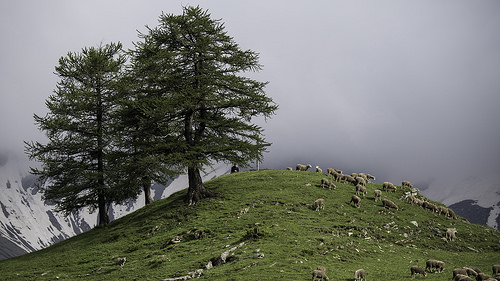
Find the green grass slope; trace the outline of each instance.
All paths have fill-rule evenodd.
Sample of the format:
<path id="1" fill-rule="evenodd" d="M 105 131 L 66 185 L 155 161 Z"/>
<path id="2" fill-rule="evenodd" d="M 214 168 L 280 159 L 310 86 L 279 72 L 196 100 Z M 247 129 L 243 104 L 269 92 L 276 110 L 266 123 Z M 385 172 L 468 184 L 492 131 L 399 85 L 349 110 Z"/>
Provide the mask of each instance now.
<path id="1" fill-rule="evenodd" d="M 380 184 L 368 184 L 368 195 L 362 200 L 360 209 L 348 204 L 354 192 L 354 185 L 337 183 L 336 190 L 322 189 L 319 184 L 323 175 L 312 172 L 266 170 L 226 175 L 207 182 L 206 187 L 218 193 L 217 197 L 200 202 L 194 208 L 183 204 L 185 190 L 152 204 L 113 222 L 107 227 L 94 229 L 40 251 L 0 262 L 0 280 L 162 280 L 166 279 L 175 280 L 205 267 L 212 260 L 213 268 L 203 270 L 203 275 L 198 280 L 311 280 L 311 272 L 319 266 L 325 266 L 330 280 L 352 280 L 354 271 L 362 267 L 367 271 L 367 280 L 410 280 L 410 267 L 414 265 L 425 267 L 425 261 L 430 258 L 445 261 L 445 272 L 428 274 L 426 280 L 451 280 L 451 272 L 454 267 L 474 266 L 491 275 L 491 265 L 500 263 L 500 233 L 490 227 L 471 224 L 461 218 L 454 220 L 399 200 L 403 192 L 383 193 L 382 198 L 390 199 L 399 205 L 399 210 L 385 210 L 381 203 L 373 201 L 373 189 L 382 189 Z M 445 228 L 457 228 L 456 242 L 447 242 L 443 239 Z M 311 209 L 312 202 L 319 198 L 325 198 L 325 210 L 316 211 Z M 116 264 L 117 257 L 127 257 L 123 268 Z M 223 252 L 225 263 L 219 265 Z M 416 220 L 418 227 L 411 222 Z"/>

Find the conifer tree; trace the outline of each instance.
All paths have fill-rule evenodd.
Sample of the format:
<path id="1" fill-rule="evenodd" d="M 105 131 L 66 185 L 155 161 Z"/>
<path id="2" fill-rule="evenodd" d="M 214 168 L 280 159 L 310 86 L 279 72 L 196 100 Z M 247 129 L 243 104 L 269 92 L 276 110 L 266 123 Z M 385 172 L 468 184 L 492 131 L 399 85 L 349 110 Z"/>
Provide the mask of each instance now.
<path id="1" fill-rule="evenodd" d="M 59 64 L 55 69 L 60 80 L 54 92 L 45 102 L 49 112 L 44 116 L 33 115 L 40 130 L 45 132 L 48 140 L 46 144 L 38 142 L 25 142 L 26 150 L 30 158 L 40 162 L 41 168 L 32 168 L 32 173 L 40 176 L 41 181 L 47 181 L 48 185 L 44 192 L 45 199 L 55 202 L 58 210 L 68 213 L 87 207 L 98 210 L 99 226 L 109 222 L 108 209 L 111 203 L 119 203 L 130 198 L 137 197 L 138 191 L 132 188 L 116 190 L 112 185 L 118 180 L 112 177 L 117 176 L 119 168 L 113 166 L 110 156 L 115 148 L 111 131 L 115 121 L 113 116 L 117 95 L 116 87 L 126 62 L 121 43 L 112 43 L 104 46 L 84 48 L 81 53 L 70 53 L 59 59 Z"/>
<path id="2" fill-rule="evenodd" d="M 267 83 L 256 81 L 244 76 L 244 72 L 261 70 L 261 66 L 258 62 L 258 54 L 250 50 L 242 50 L 226 32 L 223 23 L 219 20 L 211 19 L 210 14 L 199 7 L 185 7 L 181 15 L 162 14 L 159 19 L 159 25 L 154 28 L 147 27 L 148 33 L 139 35 L 142 41 L 136 43 L 135 50 L 131 52 L 133 73 L 138 82 L 133 84 L 140 85 L 139 93 L 135 93 L 140 98 L 134 98 L 140 105 L 135 107 L 148 114 L 140 114 L 151 117 L 145 124 L 161 124 L 164 129 L 158 128 L 160 138 L 169 135 L 163 142 L 158 142 L 167 153 L 163 158 L 173 165 L 178 165 L 187 169 L 189 184 L 187 200 L 191 205 L 205 197 L 210 196 L 210 192 L 204 188 L 200 172 L 215 161 L 222 161 L 247 166 L 249 162 L 261 157 L 266 148 L 262 128 L 252 123 L 254 117 L 261 116 L 269 119 L 279 107 L 265 93 L 264 89 Z"/>

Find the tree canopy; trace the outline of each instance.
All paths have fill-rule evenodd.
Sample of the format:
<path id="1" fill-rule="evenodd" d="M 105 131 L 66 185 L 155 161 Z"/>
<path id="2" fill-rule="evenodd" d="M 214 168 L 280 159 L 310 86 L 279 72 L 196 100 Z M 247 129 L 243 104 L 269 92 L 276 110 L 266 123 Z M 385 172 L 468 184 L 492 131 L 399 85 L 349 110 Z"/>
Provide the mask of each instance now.
<path id="1" fill-rule="evenodd" d="M 32 173 L 39 175 L 42 181 L 47 180 L 49 184 L 44 193 L 46 199 L 56 203 L 58 210 L 68 213 L 86 207 L 99 210 L 99 224 L 106 224 L 109 220 L 106 207 L 113 202 L 121 202 L 138 194 L 135 190 L 123 190 L 114 193 L 109 184 L 115 180 L 111 177 L 113 169 L 108 157 L 113 148 L 113 138 L 109 133 L 114 122 L 112 112 L 117 94 L 114 87 L 121 76 L 126 60 L 120 43 L 107 45 L 94 48 L 84 48 L 81 53 L 68 53 L 66 57 L 60 57 L 56 72 L 60 79 L 54 92 L 46 101 L 46 105 L 49 111 L 47 115 L 42 117 L 35 114 L 34 119 L 40 130 L 45 131 L 48 140 L 47 144 L 36 142 L 26 143 L 26 149 L 31 159 L 36 160 L 42 164 L 40 168 L 32 168 Z"/>
<path id="2" fill-rule="evenodd" d="M 271 117 L 278 108 L 270 97 L 266 96 L 264 90 L 267 83 L 256 81 L 242 75 L 244 72 L 261 70 L 261 66 L 258 62 L 258 54 L 250 50 L 242 50 L 226 32 L 220 20 L 211 19 L 210 14 L 199 7 L 186 7 L 181 15 L 173 15 L 161 14 L 158 27 L 148 29 L 148 33 L 139 35 L 142 41 L 136 43 L 136 48 L 132 53 L 132 67 L 135 77 L 141 86 L 142 96 L 148 98 L 147 110 L 151 116 L 161 116 L 171 129 L 169 141 L 171 145 L 168 158 L 174 164 L 187 168 L 189 181 L 188 202 L 193 203 L 208 195 L 201 181 L 200 170 L 214 161 L 221 161 L 239 164 L 245 166 L 252 160 L 261 157 L 266 148 L 262 128 L 252 123 L 252 118 L 259 116 Z"/>
<path id="3" fill-rule="evenodd" d="M 129 51 L 127 56 L 119 42 L 93 48 L 84 48 L 81 53 L 70 53 L 60 58 L 56 73 L 60 79 L 54 92 L 46 102 L 49 113 L 42 117 L 35 114 L 34 119 L 40 130 L 46 132 L 48 143 L 26 142 L 26 150 L 30 158 L 42 163 L 41 168 L 32 168 L 32 172 L 48 182 L 44 197 L 56 203 L 59 210 L 68 213 L 86 207 L 99 210 L 99 224 L 105 224 L 109 221 L 107 209 L 111 203 L 121 203 L 131 198 L 135 199 L 144 189 L 147 204 L 151 202 L 150 187 L 153 182 L 166 183 L 168 179 L 187 171 L 189 182 L 187 201 L 192 204 L 212 194 L 203 187 L 200 171 L 216 162 L 236 163 L 244 167 L 253 160 L 261 158 L 268 145 L 265 141 L 262 128 L 252 123 L 254 117 L 270 118 L 279 107 L 263 91 L 268 82 L 261 82 L 245 77 L 243 73 L 261 70 L 257 52 L 241 49 L 225 31 L 222 21 L 212 19 L 207 11 L 197 7 L 185 7 L 181 15 L 162 14 L 159 18 L 159 25 L 144 34 L 140 33 L 134 49 Z M 129 56 L 130 64 L 126 64 Z"/>

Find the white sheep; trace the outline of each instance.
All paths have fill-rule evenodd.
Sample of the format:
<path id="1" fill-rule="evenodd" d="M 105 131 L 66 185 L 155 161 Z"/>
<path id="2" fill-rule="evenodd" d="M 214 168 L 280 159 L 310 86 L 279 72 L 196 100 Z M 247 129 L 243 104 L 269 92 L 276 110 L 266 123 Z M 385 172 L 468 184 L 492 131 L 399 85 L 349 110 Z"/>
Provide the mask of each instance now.
<path id="1" fill-rule="evenodd" d="M 329 188 L 330 189 L 336 189 L 336 186 L 329 180 L 325 178 L 322 178 L 321 181 L 321 187 L 323 187 L 324 189 L 325 186 Z"/>
<path id="2" fill-rule="evenodd" d="M 356 185 L 359 185 L 366 186 L 366 181 L 363 177 L 359 176 L 358 176 L 354 178 L 355 180 Z"/>
<path id="3" fill-rule="evenodd" d="M 292 167 L 287 167 L 286 170 L 291 171 L 293 170 Z"/>
<path id="4" fill-rule="evenodd" d="M 424 278 L 427 274 L 424 269 L 420 266 L 413 266 L 410 268 L 411 272 L 411 276 L 414 278 L 416 274 L 420 274 L 424 276 Z"/>
<path id="5" fill-rule="evenodd" d="M 323 173 L 322 169 L 318 166 L 316 166 L 316 172 L 319 173 Z"/>
<path id="6" fill-rule="evenodd" d="M 354 280 L 357 281 L 365 280 L 366 281 L 366 273 L 364 269 L 359 269 L 355 271 L 354 276 Z"/>
<path id="7" fill-rule="evenodd" d="M 442 261 L 431 259 L 430 259 L 426 261 L 426 266 L 425 270 L 429 272 L 432 272 L 434 268 L 435 269 L 439 272 L 442 272 L 444 269 L 445 265 L 446 264 Z"/>
<path id="8" fill-rule="evenodd" d="M 118 258 L 115 260 L 115 264 L 118 265 L 122 268 L 124 265 L 126 261 L 126 257 L 122 257 L 124 258 Z"/>
<path id="9" fill-rule="evenodd" d="M 352 195 L 351 201 L 350 200 L 349 205 L 351 202 L 354 203 L 354 204 L 357 208 L 361 208 L 360 207 L 361 198 L 355 195 Z"/>
<path id="10" fill-rule="evenodd" d="M 318 198 L 320 199 L 315 200 L 313 204 L 312 209 L 316 210 L 314 211 L 319 211 L 320 209 L 324 209 L 325 204 L 325 200 L 322 198 Z"/>
<path id="11" fill-rule="evenodd" d="M 381 199 L 381 197 L 382 191 L 377 189 L 375 190 L 374 191 L 374 198 L 375 202 L 376 202 Z"/>
<path id="12" fill-rule="evenodd" d="M 393 183 L 389 182 L 384 182 L 382 186 L 382 187 L 384 191 L 393 190 L 391 191 L 396 192 L 396 187 Z"/>
<path id="13" fill-rule="evenodd" d="M 382 202 L 383 203 L 383 207 L 389 209 L 389 208 L 393 208 L 397 210 L 399 210 L 398 206 L 395 203 L 388 199 L 383 199 Z"/>
<path id="14" fill-rule="evenodd" d="M 325 268 L 320 266 L 320 267 L 317 268 L 323 268 L 321 269 L 317 269 L 312 272 L 312 279 L 313 281 L 317 278 L 319 278 L 325 281 L 329 281 L 329 279 L 326 274 L 325 270 L 321 270 Z"/>
<path id="15" fill-rule="evenodd" d="M 454 228 L 448 228 L 446 231 L 445 237 L 447 241 L 455 241 L 456 237 L 456 232 L 458 231 Z"/>
<path id="16" fill-rule="evenodd" d="M 362 194 L 364 198 L 365 197 L 367 193 L 367 190 L 365 186 L 359 184 L 357 185 L 356 186 L 356 195 L 360 196 L 358 195 Z"/>
<path id="17" fill-rule="evenodd" d="M 493 275 L 496 275 L 500 273 L 500 264 L 495 264 L 497 265 L 493 265 L 492 268 Z"/>
<path id="18" fill-rule="evenodd" d="M 309 164 L 307 165 L 297 164 L 296 166 L 296 170 L 299 171 L 308 171 L 306 170 L 313 167 Z"/>
<path id="19" fill-rule="evenodd" d="M 402 181 L 402 187 L 407 187 L 411 189 L 413 188 L 413 186 L 411 182 L 406 180 L 404 181 Z"/>

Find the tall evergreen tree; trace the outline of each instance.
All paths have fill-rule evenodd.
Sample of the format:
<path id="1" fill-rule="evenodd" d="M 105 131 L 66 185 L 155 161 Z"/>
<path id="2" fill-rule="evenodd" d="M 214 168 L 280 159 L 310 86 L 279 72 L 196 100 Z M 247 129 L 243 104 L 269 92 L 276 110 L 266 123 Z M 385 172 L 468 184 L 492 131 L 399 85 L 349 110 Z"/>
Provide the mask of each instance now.
<path id="1" fill-rule="evenodd" d="M 142 41 L 136 43 L 136 47 L 132 54 L 132 65 L 135 76 L 142 86 L 139 109 L 147 111 L 154 123 L 161 119 L 161 124 L 168 128 L 168 139 L 160 144 L 167 147 L 168 156 L 164 157 L 173 165 L 178 165 L 187 168 L 189 183 L 187 201 L 191 204 L 211 194 L 203 186 L 200 170 L 215 161 L 222 161 L 246 166 L 250 161 L 261 157 L 266 148 L 262 128 L 252 123 L 252 118 L 258 116 L 271 117 L 278 108 L 271 99 L 265 95 L 264 88 L 267 83 L 256 81 L 241 75 L 245 72 L 261 70 L 261 66 L 258 62 L 258 54 L 250 50 L 242 50 L 226 32 L 220 20 L 211 19 L 210 14 L 199 7 L 186 7 L 181 15 L 161 15 L 157 28 L 148 28 L 148 34 L 139 34 Z"/>
<path id="2" fill-rule="evenodd" d="M 49 111 L 44 117 L 34 114 L 34 119 L 40 130 L 45 132 L 48 139 L 46 145 L 39 142 L 26 142 L 26 149 L 31 159 L 41 162 L 41 168 L 32 168 L 32 172 L 49 183 L 44 192 L 45 198 L 55 202 L 58 210 L 68 213 L 88 206 L 92 211 L 98 209 L 99 225 L 107 224 L 109 220 L 108 211 L 109 205 L 114 202 L 122 202 L 129 198 L 137 196 L 138 191 L 131 188 L 117 191 L 111 184 L 117 180 L 113 178 L 118 168 L 112 166 L 109 156 L 114 148 L 111 129 L 115 121 L 112 114 L 116 104 L 116 84 L 122 74 L 126 59 L 120 43 L 113 43 L 95 48 L 84 48 L 81 53 L 68 53 L 66 57 L 61 57 L 55 71 L 60 79 L 54 92 L 45 103 Z"/>

